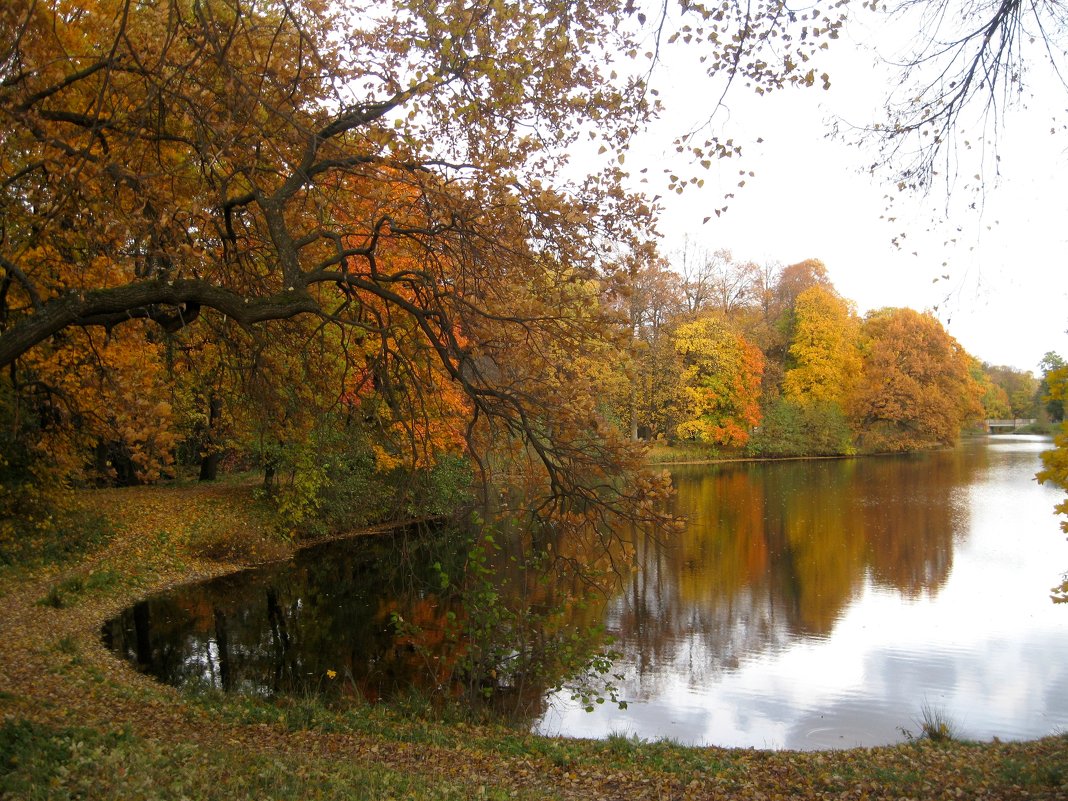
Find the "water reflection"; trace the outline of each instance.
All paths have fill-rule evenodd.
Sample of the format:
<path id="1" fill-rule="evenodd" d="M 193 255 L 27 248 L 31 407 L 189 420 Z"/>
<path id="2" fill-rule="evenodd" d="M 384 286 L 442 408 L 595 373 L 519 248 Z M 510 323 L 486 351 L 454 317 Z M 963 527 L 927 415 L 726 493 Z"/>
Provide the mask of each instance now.
<path id="1" fill-rule="evenodd" d="M 614 730 L 726 745 L 814 748 L 898 741 L 925 701 L 947 706 L 972 736 L 1033 737 L 1068 724 L 1068 698 L 1049 689 L 1068 684 L 1068 610 L 1051 606 L 1047 591 L 1068 559 L 1052 508 L 1058 494 L 1033 482 L 1044 440 L 1014 437 L 1011 441 L 975 441 L 955 450 L 924 455 L 840 461 L 726 465 L 676 470 L 677 508 L 691 518 L 686 532 L 668 544 L 646 539 L 641 550 L 645 568 L 608 607 L 609 631 L 619 637 L 630 708 L 623 714 L 601 709 L 595 716 L 579 716 L 557 700 L 539 730 L 601 737 Z"/>
<path id="2" fill-rule="evenodd" d="M 471 586 L 459 593 L 453 580 L 470 568 L 469 539 L 454 532 L 400 532 L 389 537 L 327 544 L 301 553 L 293 562 L 224 578 L 141 603 L 105 626 L 105 637 L 115 650 L 166 681 L 263 694 L 314 690 L 376 699 L 416 687 L 427 693 L 489 688 L 515 708 L 539 715 L 539 731 L 596 737 L 620 730 L 696 743 L 804 748 L 878 744 L 898 740 L 925 701 L 943 708 L 971 737 L 1034 737 L 1068 725 L 1068 609 L 1051 605 L 1047 591 L 1068 564 L 1068 551 L 1052 510 L 1060 494 L 1033 481 L 1043 439 L 975 440 L 955 450 L 916 456 L 678 468 L 676 510 L 690 519 L 684 532 L 639 538 L 632 544 L 641 569 L 626 575 L 621 585 L 585 585 L 570 574 L 553 582 L 514 567 L 526 561 L 534 538 L 568 563 L 607 568 L 621 558 L 559 531 L 501 532 L 486 564 L 493 596 L 505 599 L 511 616 L 495 617 Z M 603 622 L 616 641 L 627 711 L 605 705 L 591 716 L 569 701 L 570 692 L 544 696 L 576 663 L 558 656 Z M 470 628 L 486 634 L 481 643 L 462 639 Z M 601 645 L 595 637 L 582 640 L 587 654 Z"/>
<path id="3" fill-rule="evenodd" d="M 400 566 L 421 563 L 403 557 L 409 553 L 409 540 L 404 532 L 385 540 L 375 538 L 354 549 L 332 542 L 300 552 L 293 562 L 227 576 L 143 601 L 104 626 L 105 643 L 165 682 L 181 686 L 199 685 L 263 695 L 323 688 L 327 671 L 361 679 L 363 690 L 373 697 L 389 686 L 406 681 L 403 652 L 395 648 L 388 599 L 397 595 L 396 578 L 404 574 L 410 585 L 425 583 L 427 568 L 409 575 Z M 416 594 L 414 604 L 425 599 Z M 350 686 L 338 681 L 333 687 Z"/>
<path id="4" fill-rule="evenodd" d="M 330 542 L 300 551 L 292 561 L 235 574 L 149 598 L 103 625 L 104 644 L 155 677 L 179 687 L 212 688 L 263 696 L 314 692 L 334 697 L 351 696 L 371 701 L 413 694 L 437 704 L 462 694 L 467 702 L 489 702 L 499 713 L 532 717 L 543 711 L 547 689 L 565 681 L 590 655 L 600 650 L 605 588 L 596 582 L 615 555 L 577 537 L 564 544 L 551 532 L 539 532 L 541 544 L 569 564 L 580 563 L 587 569 L 581 578 L 559 570 L 553 583 L 530 565 L 530 533 L 500 530 L 472 546 L 472 532 L 445 526 L 429 526 L 351 540 Z"/>
<path id="5" fill-rule="evenodd" d="M 677 489 L 676 510 L 690 521 L 684 532 L 669 542 L 650 536 L 640 542 L 639 559 L 642 569 L 609 608 L 609 626 L 636 655 L 638 676 L 662 674 L 664 665 L 685 660 L 693 683 L 700 684 L 723 669 L 735 669 L 748 655 L 776 649 L 801 638 L 826 636 L 868 579 L 910 598 L 936 593 L 947 579 L 952 565 L 954 536 L 966 537 L 969 513 L 959 490 L 983 469 L 983 459 L 967 459 L 955 451 L 915 457 L 858 460 L 735 464 L 677 469 L 673 476 Z M 684 634 L 688 651 L 680 656 L 675 645 Z"/>

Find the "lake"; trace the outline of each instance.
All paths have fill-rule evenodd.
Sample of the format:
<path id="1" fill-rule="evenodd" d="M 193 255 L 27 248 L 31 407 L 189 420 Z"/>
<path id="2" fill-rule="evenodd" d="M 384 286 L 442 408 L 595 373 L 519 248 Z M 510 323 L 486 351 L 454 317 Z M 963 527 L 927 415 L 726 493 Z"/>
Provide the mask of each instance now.
<path id="1" fill-rule="evenodd" d="M 1009 436 L 967 440 L 957 449 L 928 454 L 843 460 L 739 463 L 673 468 L 675 510 L 690 519 L 682 533 L 637 541 L 638 570 L 589 614 L 601 617 L 619 655 L 613 670 L 626 710 L 605 702 L 589 713 L 565 691 L 538 698 L 535 730 L 552 735 L 601 737 L 616 733 L 695 744 L 810 749 L 886 744 L 917 734 L 924 705 L 951 720 L 963 737 L 1022 739 L 1068 729 L 1068 605 L 1053 605 L 1049 592 L 1068 568 L 1068 545 L 1052 510 L 1063 494 L 1033 480 L 1048 438 Z M 413 683 L 438 681 L 447 658 L 415 645 L 397 623 L 414 624 L 435 649 L 449 644 L 446 622 L 459 614 L 456 602 L 434 593 L 449 540 L 402 531 L 390 536 L 329 543 L 302 551 L 292 563 L 269 566 L 147 599 L 104 626 L 104 642 L 148 672 L 178 686 L 207 686 L 263 695 L 340 689 L 371 700 L 402 692 Z"/>
<path id="2" fill-rule="evenodd" d="M 1033 480 L 1048 439 L 1014 436 L 969 440 L 955 450 L 929 454 L 830 461 L 745 464 L 675 470 L 678 509 L 692 521 L 677 542 L 647 548 L 643 570 L 609 606 L 606 621 L 623 654 L 625 711 L 603 707 L 588 715 L 558 696 L 537 726 L 542 733 L 600 737 L 614 732 L 700 744 L 806 749 L 883 744 L 903 740 L 902 727 L 917 735 L 923 704 L 948 716 L 966 737 L 1023 739 L 1068 729 L 1068 605 L 1053 605 L 1048 594 L 1068 565 L 1068 547 L 1052 509 L 1063 493 Z"/>

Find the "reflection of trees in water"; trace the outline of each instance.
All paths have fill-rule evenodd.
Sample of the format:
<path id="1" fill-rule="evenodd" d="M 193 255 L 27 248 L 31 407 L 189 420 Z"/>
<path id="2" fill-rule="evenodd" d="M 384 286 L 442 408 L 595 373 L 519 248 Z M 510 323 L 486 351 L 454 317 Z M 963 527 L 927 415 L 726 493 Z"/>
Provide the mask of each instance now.
<path id="1" fill-rule="evenodd" d="M 717 675 L 736 668 L 746 655 L 766 651 L 786 644 L 792 635 L 785 624 L 787 603 L 774 596 L 774 585 L 763 580 L 715 598 L 707 596 L 697 602 L 684 596 L 682 583 L 676 580 L 677 556 L 672 556 L 666 547 L 659 548 L 650 543 L 641 555 L 643 567 L 609 606 L 606 617 L 607 628 L 617 639 L 617 646 L 637 673 L 639 686 L 627 689 L 639 699 L 656 693 L 656 678 L 665 675 L 685 676 L 691 687 L 706 684 Z"/>
<path id="2" fill-rule="evenodd" d="M 966 450 L 956 449 L 908 457 L 863 460 L 857 482 L 857 501 L 869 510 L 866 522 L 870 572 L 875 583 L 898 591 L 908 597 L 937 593 L 947 581 L 952 565 L 954 540 L 968 530 L 968 489 L 988 464 L 988 453 L 983 447 Z"/>
<path id="3" fill-rule="evenodd" d="M 388 614 L 381 614 L 381 599 L 403 591 L 409 593 L 413 604 L 426 603 L 426 593 L 413 592 L 416 585 L 426 587 L 428 566 L 424 564 L 422 576 L 407 576 L 408 556 L 400 535 L 385 541 L 366 540 L 353 547 L 351 543 L 332 543 L 299 553 L 294 562 L 243 572 L 146 600 L 104 626 L 104 639 L 114 649 L 165 682 L 181 686 L 201 685 L 262 695 L 321 689 L 327 669 L 351 678 L 372 697 L 387 684 L 412 684 L 412 676 L 396 676 L 390 654 L 397 633 Z"/>
<path id="4" fill-rule="evenodd" d="M 564 637 L 571 637 L 603 618 L 644 685 L 629 691 L 644 695 L 647 683 L 668 672 L 699 685 L 755 656 L 785 647 L 799 637 L 826 635 L 868 581 L 912 597 L 941 590 L 952 567 L 954 539 L 967 529 L 965 494 L 989 458 L 982 447 L 975 452 L 948 451 L 913 457 L 727 465 L 676 471 L 675 511 L 691 519 L 684 531 L 636 540 L 634 544 L 641 570 L 625 577 L 623 589 L 608 601 L 589 602 L 585 590 L 595 589 L 565 571 L 557 581 L 544 581 L 532 571 L 510 570 L 529 554 L 530 541 L 522 531 L 502 532 L 493 565 L 500 595 L 514 608 L 530 611 L 497 629 L 499 653 L 542 658 L 538 672 L 495 671 L 496 691 L 513 693 L 515 706 L 536 707 L 545 688 L 562 679 L 548 652 Z M 329 689 L 359 693 L 372 699 L 415 687 L 434 693 L 455 676 L 464 645 L 453 636 L 470 618 L 457 599 L 442 590 L 440 573 L 462 576 L 469 540 L 398 535 L 379 540 L 330 544 L 301 553 L 293 563 L 224 578 L 141 603 L 105 627 L 114 648 L 164 680 L 177 685 L 195 683 L 259 694 Z M 604 551 L 597 537 L 542 531 L 543 544 L 564 564 L 580 564 L 589 575 L 625 562 L 623 554 Z M 331 684 L 324 677 L 329 669 L 345 679 Z M 393 620 L 394 612 L 410 625 L 399 631 Z"/>
<path id="5" fill-rule="evenodd" d="M 675 511 L 690 518 L 685 531 L 665 542 L 646 540 L 639 549 L 638 560 L 642 568 L 608 609 L 608 624 L 640 678 L 679 672 L 696 685 L 752 656 L 780 648 L 802 636 L 825 636 L 868 580 L 911 597 L 940 591 L 951 570 L 955 534 L 967 530 L 967 507 L 962 497 L 986 460 L 957 450 L 917 456 L 731 465 L 677 470 Z"/>
<path id="6" fill-rule="evenodd" d="M 582 646 L 575 634 L 598 626 L 603 618 L 604 588 L 590 584 L 593 569 L 603 562 L 605 570 L 621 558 L 596 551 L 593 542 L 563 537 L 554 547 L 570 563 L 582 564 L 587 571 L 582 580 L 572 573 L 553 583 L 520 566 L 526 545 L 505 535 L 486 576 L 500 608 L 464 609 L 463 593 L 456 591 L 469 561 L 470 538 L 441 532 L 330 543 L 300 552 L 294 561 L 224 577 L 142 602 L 105 625 L 104 638 L 109 646 L 161 680 L 179 686 L 204 686 L 259 695 L 316 692 L 358 695 L 370 701 L 415 690 L 430 698 L 490 690 L 499 709 L 538 714 L 548 687 L 566 678 L 559 673 L 582 661 Z M 489 619 L 485 643 L 464 638 Z M 592 589 L 600 589 L 600 603 L 589 602 Z M 489 656 L 483 661 L 471 657 L 478 652 Z"/>

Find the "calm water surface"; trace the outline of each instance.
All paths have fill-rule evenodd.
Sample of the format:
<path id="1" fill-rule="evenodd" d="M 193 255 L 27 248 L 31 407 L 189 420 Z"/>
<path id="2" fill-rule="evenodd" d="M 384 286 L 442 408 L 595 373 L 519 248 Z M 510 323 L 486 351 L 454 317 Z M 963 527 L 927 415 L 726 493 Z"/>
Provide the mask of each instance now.
<path id="1" fill-rule="evenodd" d="M 611 604 L 606 619 L 623 655 L 625 711 L 603 707 L 588 715 L 556 697 L 537 727 L 541 732 L 599 737 L 616 731 L 697 744 L 808 749 L 884 744 L 903 739 L 902 728 L 916 732 L 924 703 L 948 715 L 964 735 L 984 740 L 1030 738 L 1068 729 L 1068 605 L 1052 605 L 1048 592 L 1068 566 L 1068 547 L 1051 507 L 1064 495 L 1033 480 L 1048 440 L 1025 436 L 972 440 L 953 451 L 919 456 L 694 468 L 676 471 L 677 507 L 692 520 L 684 534 L 671 544 L 646 546 L 645 568 Z"/>
<path id="2" fill-rule="evenodd" d="M 1033 481 L 1048 440 L 1023 436 L 972 440 L 952 451 L 918 456 L 677 468 L 677 510 L 691 519 L 685 531 L 669 540 L 638 543 L 642 567 L 604 607 L 605 624 L 616 639 L 626 711 L 606 704 L 587 714 L 563 694 L 549 697 L 534 728 L 544 733 L 596 737 L 618 732 L 698 744 L 812 749 L 897 742 L 917 726 L 923 704 L 945 713 L 968 737 L 1017 739 L 1068 730 L 1068 605 L 1052 605 L 1048 592 L 1068 567 L 1068 546 L 1052 510 L 1063 494 Z M 434 559 L 417 538 L 397 537 L 331 544 L 301 552 L 294 562 L 242 573 L 145 601 L 104 626 L 105 641 L 150 673 L 177 685 L 205 685 L 262 694 L 323 688 L 327 669 L 353 677 L 366 698 L 398 692 L 426 667 L 426 659 L 398 637 L 392 618 L 398 611 L 430 633 L 451 609 L 434 595 Z"/>

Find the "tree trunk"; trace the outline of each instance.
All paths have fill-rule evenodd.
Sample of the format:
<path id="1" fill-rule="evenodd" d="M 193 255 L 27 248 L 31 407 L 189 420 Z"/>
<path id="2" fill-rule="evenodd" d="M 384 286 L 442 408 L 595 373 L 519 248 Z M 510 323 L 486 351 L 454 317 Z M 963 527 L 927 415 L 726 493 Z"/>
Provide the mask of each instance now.
<path id="1" fill-rule="evenodd" d="M 268 462 L 264 466 L 264 474 L 263 491 L 269 496 L 273 494 L 274 488 L 274 482 L 276 471 L 276 465 L 273 460 Z"/>
<path id="2" fill-rule="evenodd" d="M 632 380 L 631 384 L 630 403 L 630 437 L 632 441 L 638 441 L 639 437 L 638 430 L 638 389 L 636 381 Z"/>
<path id="3" fill-rule="evenodd" d="M 212 393 L 209 400 L 208 426 L 201 454 L 200 471 L 198 481 L 214 481 L 217 477 L 218 468 L 222 453 L 218 446 L 216 439 L 216 432 L 218 421 L 222 411 L 222 400 Z"/>

